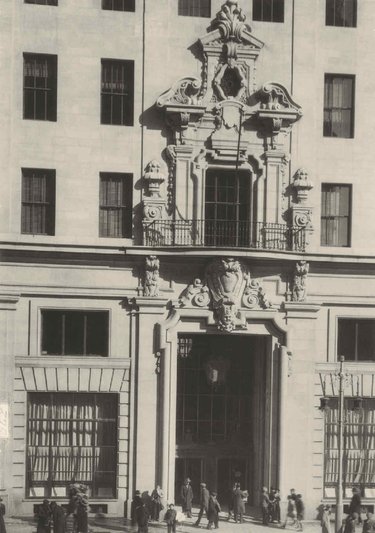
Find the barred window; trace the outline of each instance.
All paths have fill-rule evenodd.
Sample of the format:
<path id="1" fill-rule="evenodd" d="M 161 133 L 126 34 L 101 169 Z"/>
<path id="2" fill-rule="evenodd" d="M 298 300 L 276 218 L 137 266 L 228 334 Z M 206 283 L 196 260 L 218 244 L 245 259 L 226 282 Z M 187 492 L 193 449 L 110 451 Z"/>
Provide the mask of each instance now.
<path id="1" fill-rule="evenodd" d="M 101 96 L 101 124 L 133 126 L 134 74 L 134 62 L 129 60 L 116 60 L 102 59 Z"/>
<path id="2" fill-rule="evenodd" d="M 253 20 L 258 21 L 269 22 L 273 22 L 284 23 L 284 0 L 253 0 Z"/>
<path id="3" fill-rule="evenodd" d="M 131 238 L 132 234 L 132 174 L 110 173 L 100 173 L 100 195 L 99 218 L 99 237 L 114 237 Z"/>
<path id="4" fill-rule="evenodd" d="M 58 4 L 58 0 L 24 0 L 24 3 L 29 4 L 35 4 L 53 6 L 57 6 Z"/>
<path id="5" fill-rule="evenodd" d="M 356 27 L 357 21 L 357 0 L 326 0 L 326 26 L 349 27 Z"/>
<path id="6" fill-rule="evenodd" d="M 42 310 L 41 314 L 42 324 L 42 334 L 41 351 L 42 355 L 58 356 L 63 355 L 73 356 L 77 355 L 88 356 L 108 356 L 109 324 L 109 316 L 108 311 L 89 311 L 67 310 Z"/>
<path id="7" fill-rule="evenodd" d="M 57 120 L 57 55 L 36 54 L 24 53 L 24 81 L 23 92 L 24 96 L 23 107 L 23 118 L 27 119 L 53 121 Z"/>
<path id="8" fill-rule="evenodd" d="M 324 122 L 323 135 L 327 137 L 354 138 L 354 91 L 355 77 L 351 75 L 347 75 L 325 74 L 325 81 L 324 104 Z"/>
<path id="9" fill-rule="evenodd" d="M 350 246 L 351 207 L 351 185 L 326 184 L 322 184 L 321 228 L 321 246 Z"/>
<path id="10" fill-rule="evenodd" d="M 55 170 L 25 168 L 22 171 L 22 196 L 21 219 L 21 234 L 37 234 L 54 235 L 55 231 Z"/>
<path id="11" fill-rule="evenodd" d="M 69 393 L 28 393 L 27 448 L 27 479 L 26 496 L 42 498 L 67 498 L 68 484 L 76 482 L 83 483 L 89 488 L 89 496 L 103 498 L 116 498 L 117 414 L 118 395 L 103 393 L 97 394 Z"/>
<path id="12" fill-rule="evenodd" d="M 183 16 L 208 17 L 212 16 L 211 15 L 211 0 L 178 0 L 178 15 Z"/>
<path id="13" fill-rule="evenodd" d="M 126 11 L 130 12 L 134 12 L 135 10 L 135 0 L 102 0 L 102 9 L 105 10 Z"/>

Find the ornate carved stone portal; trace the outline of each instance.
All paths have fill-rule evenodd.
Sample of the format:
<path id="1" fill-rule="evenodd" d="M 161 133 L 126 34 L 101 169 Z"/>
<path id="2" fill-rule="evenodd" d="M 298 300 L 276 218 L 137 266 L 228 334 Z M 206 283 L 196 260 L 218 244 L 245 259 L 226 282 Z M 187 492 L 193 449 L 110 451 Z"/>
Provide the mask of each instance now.
<path id="1" fill-rule="evenodd" d="M 277 82 L 262 80 L 258 86 L 256 62 L 264 43 L 255 37 L 237 0 L 226 0 L 212 22 L 207 34 L 198 40 L 203 65 L 201 78 L 188 76 L 179 80 L 158 98 L 156 106 L 164 112 L 167 124 L 171 131 L 171 144 L 173 152 L 168 149 L 169 160 L 168 201 L 170 202 L 167 219 L 192 220 L 205 219 L 205 194 L 206 172 L 212 167 L 246 172 L 249 177 L 251 194 L 255 197 L 256 210 L 250 214 L 252 224 L 292 224 L 295 217 L 287 217 L 287 211 L 293 200 L 286 195 L 288 174 L 284 167 L 291 164 L 289 150 L 288 136 L 294 123 L 302 116 L 301 107 L 294 101 L 287 88 Z"/>
<path id="2" fill-rule="evenodd" d="M 179 302 L 182 307 L 191 307 L 212 308 L 218 329 L 223 331 L 230 332 L 237 328 L 246 328 L 246 323 L 243 318 L 241 310 L 252 309 L 263 309 L 272 307 L 266 296 L 260 280 L 251 278 L 249 270 L 245 264 L 233 258 L 220 258 L 213 261 L 206 267 L 205 278 L 203 282 L 198 278 L 184 290 L 180 297 Z"/>

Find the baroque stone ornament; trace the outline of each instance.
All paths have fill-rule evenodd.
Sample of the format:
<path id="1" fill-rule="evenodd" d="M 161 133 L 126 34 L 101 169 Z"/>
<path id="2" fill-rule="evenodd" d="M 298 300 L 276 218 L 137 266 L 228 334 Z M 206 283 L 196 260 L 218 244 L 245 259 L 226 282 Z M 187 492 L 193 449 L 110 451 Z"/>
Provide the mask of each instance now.
<path id="1" fill-rule="evenodd" d="M 165 177 L 161 172 L 161 167 L 160 163 L 156 160 L 151 160 L 146 167 L 146 171 L 144 175 L 144 179 L 148 189 L 148 195 L 152 198 L 161 198 L 160 189 L 161 184 L 165 181 Z"/>
<path id="2" fill-rule="evenodd" d="M 293 278 L 292 291 L 292 301 L 301 302 L 306 300 L 307 288 L 307 277 L 309 270 L 309 264 L 305 260 L 301 260 L 296 263 L 296 266 Z"/>
<path id="3" fill-rule="evenodd" d="M 251 278 L 247 267 L 238 260 L 229 257 L 216 259 L 210 263 L 206 269 L 206 283 L 197 278 L 184 291 L 179 300 L 180 306 L 212 307 L 218 330 L 230 332 L 237 328 L 247 328 L 241 309 L 269 308 L 271 305 L 259 280 Z"/>
<path id="4" fill-rule="evenodd" d="M 144 290 L 144 296 L 151 297 L 157 297 L 159 294 L 159 268 L 160 264 L 159 260 L 155 255 L 146 257 L 145 267 Z"/>
<path id="5" fill-rule="evenodd" d="M 296 199 L 296 203 L 305 204 L 308 198 L 308 192 L 313 188 L 313 184 L 308 178 L 308 173 L 306 169 L 302 168 L 297 170 L 292 183 L 293 190 L 295 191 Z"/>
<path id="6" fill-rule="evenodd" d="M 142 204 L 143 204 L 143 217 L 146 222 L 149 222 L 153 220 L 163 219 L 166 212 L 166 199 L 162 197 L 161 190 L 161 185 L 165 182 L 165 177 L 161 171 L 161 165 L 157 160 L 153 160 L 148 163 L 144 176 L 145 194 Z"/>

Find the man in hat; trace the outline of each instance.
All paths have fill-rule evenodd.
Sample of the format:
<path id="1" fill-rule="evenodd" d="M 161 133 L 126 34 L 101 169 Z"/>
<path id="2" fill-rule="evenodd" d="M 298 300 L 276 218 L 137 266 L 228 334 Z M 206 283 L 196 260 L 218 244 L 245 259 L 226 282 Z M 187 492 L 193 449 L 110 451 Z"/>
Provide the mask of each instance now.
<path id="1" fill-rule="evenodd" d="M 191 486 L 191 482 L 190 478 L 186 478 L 183 485 L 181 487 L 182 512 L 186 514 L 188 518 L 192 518 L 192 509 L 193 491 Z"/>
<path id="2" fill-rule="evenodd" d="M 202 482 L 200 485 L 200 509 L 198 515 L 197 520 L 194 525 L 198 527 L 204 512 L 207 514 L 209 499 L 210 495 L 205 483 Z"/>
<path id="3" fill-rule="evenodd" d="M 37 533 L 51 533 L 51 510 L 49 502 L 46 498 L 41 505 L 39 505 L 37 513 Z"/>
<path id="4" fill-rule="evenodd" d="M 0 496 L 0 533 L 6 533 L 5 523 L 4 521 L 5 509 L 5 505 L 1 502 L 3 502 L 3 500 Z"/>
<path id="5" fill-rule="evenodd" d="M 60 506 L 54 501 L 52 501 L 50 506 L 51 510 L 52 517 L 53 523 L 53 529 L 54 533 L 65 533 L 66 529 L 66 516 L 63 508 Z"/>
<path id="6" fill-rule="evenodd" d="M 131 515 L 132 525 L 138 524 L 138 533 L 148 533 L 148 521 L 149 515 L 144 502 L 141 496 L 141 492 L 136 489 L 134 498 L 131 505 Z"/>

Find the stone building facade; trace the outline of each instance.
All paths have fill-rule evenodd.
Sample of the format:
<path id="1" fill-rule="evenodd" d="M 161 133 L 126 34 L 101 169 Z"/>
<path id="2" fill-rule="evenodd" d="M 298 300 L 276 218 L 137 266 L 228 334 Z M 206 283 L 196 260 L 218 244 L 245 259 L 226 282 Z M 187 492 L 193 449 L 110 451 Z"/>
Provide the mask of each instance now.
<path id="1" fill-rule="evenodd" d="M 211 0 L 139 0 L 52 0 L 29 2 L 3 0 L 0 73 L 5 89 L 0 103 L 3 120 L 0 142 L 1 187 L 0 402 L 0 491 L 13 515 L 27 515 L 46 497 L 66 502 L 66 485 L 79 481 L 88 485 L 92 510 L 120 516 L 127 511 L 134 490 L 150 491 L 160 483 L 168 501 L 178 500 L 180 484 L 186 475 L 192 478 L 195 492 L 201 479 L 217 490 L 223 503 L 235 479 L 249 490 L 249 506 L 258 506 L 261 486 L 279 486 L 284 500 L 291 486 L 304 495 L 308 518 L 313 518 L 321 501 L 333 502 L 337 480 L 337 360 L 345 355 L 345 499 L 357 485 L 368 508 L 375 503 L 375 258 L 373 252 L 373 156 L 369 146 L 375 134 L 367 99 L 375 87 L 372 65 L 375 7 L 372 0 L 297 0 Z"/>

